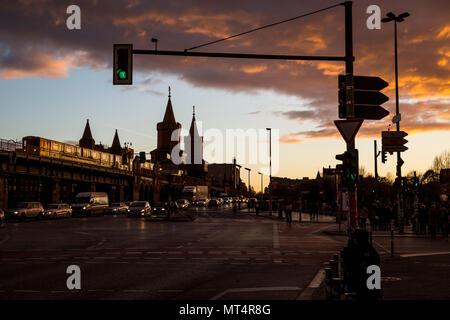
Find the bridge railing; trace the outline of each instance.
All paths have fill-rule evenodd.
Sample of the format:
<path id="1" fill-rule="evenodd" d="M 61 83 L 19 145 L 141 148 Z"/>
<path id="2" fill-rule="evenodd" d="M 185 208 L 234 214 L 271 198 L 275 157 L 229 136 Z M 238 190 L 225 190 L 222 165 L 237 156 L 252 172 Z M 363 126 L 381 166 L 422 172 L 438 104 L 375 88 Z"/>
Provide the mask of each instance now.
<path id="1" fill-rule="evenodd" d="M 4 139 L 0 139 L 0 151 L 14 151 L 18 149 L 22 149 L 22 143 L 23 142 L 10 139 L 8 140 Z"/>

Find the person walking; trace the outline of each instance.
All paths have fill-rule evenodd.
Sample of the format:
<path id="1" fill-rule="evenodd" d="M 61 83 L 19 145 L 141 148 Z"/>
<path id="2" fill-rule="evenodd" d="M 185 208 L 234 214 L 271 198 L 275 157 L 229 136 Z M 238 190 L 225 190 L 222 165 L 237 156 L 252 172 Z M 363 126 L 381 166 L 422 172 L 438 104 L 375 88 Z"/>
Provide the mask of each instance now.
<path id="1" fill-rule="evenodd" d="M 429 228 L 431 236 L 432 239 L 436 239 L 437 227 L 438 227 L 439 219 L 439 215 L 436 204 L 435 202 L 432 202 L 431 207 L 429 211 Z"/>
<path id="2" fill-rule="evenodd" d="M 367 204 L 364 203 L 362 206 L 362 207 L 359 212 L 359 219 L 360 227 L 365 230 L 366 230 L 366 221 L 368 217 L 368 212 L 369 210 Z"/>
<path id="3" fill-rule="evenodd" d="M 420 203 L 419 206 L 419 218 L 418 216 L 419 222 L 419 233 L 424 234 L 428 233 L 427 232 L 427 219 L 428 221 L 427 211 L 426 207 L 424 203 Z"/>
<path id="4" fill-rule="evenodd" d="M 292 221 L 292 211 L 293 207 L 291 202 L 288 202 L 285 207 L 286 220 L 289 225 Z"/>
<path id="5" fill-rule="evenodd" d="M 444 235 L 444 237 L 448 239 L 449 230 L 449 226 L 448 222 L 449 218 L 449 212 L 447 208 L 446 207 L 444 202 L 441 202 L 439 210 L 439 216 L 441 229 Z"/>

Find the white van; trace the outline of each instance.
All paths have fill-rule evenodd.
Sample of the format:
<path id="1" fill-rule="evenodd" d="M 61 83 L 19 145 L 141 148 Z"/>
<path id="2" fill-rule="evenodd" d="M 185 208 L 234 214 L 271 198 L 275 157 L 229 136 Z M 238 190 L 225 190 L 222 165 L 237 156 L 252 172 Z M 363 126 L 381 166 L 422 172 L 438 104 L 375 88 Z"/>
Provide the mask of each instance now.
<path id="1" fill-rule="evenodd" d="M 107 193 L 101 192 L 82 192 L 77 194 L 74 205 L 72 204 L 72 216 L 80 215 L 84 215 L 89 216 L 99 214 L 106 214 L 109 208 L 109 202 Z"/>

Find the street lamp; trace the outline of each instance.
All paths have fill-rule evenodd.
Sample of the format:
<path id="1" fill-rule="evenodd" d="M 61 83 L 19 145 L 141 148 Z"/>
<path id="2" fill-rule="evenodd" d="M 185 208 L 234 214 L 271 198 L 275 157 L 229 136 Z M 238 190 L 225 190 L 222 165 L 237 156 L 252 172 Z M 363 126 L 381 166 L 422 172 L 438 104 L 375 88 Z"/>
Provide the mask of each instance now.
<path id="1" fill-rule="evenodd" d="M 270 166 L 269 185 L 268 189 L 269 193 L 269 214 L 271 217 L 272 213 L 272 194 L 271 185 L 272 169 L 271 144 L 271 128 L 266 128 L 266 129 L 269 133 L 269 156 Z"/>
<path id="2" fill-rule="evenodd" d="M 261 197 L 263 197 L 263 173 L 259 172 L 257 173 L 261 175 Z"/>
<path id="3" fill-rule="evenodd" d="M 407 12 L 405 12 L 397 16 L 393 13 L 389 12 L 386 17 L 382 19 L 382 23 L 386 23 L 394 20 L 394 39 L 395 61 L 395 68 L 396 102 L 396 115 L 397 119 L 396 126 L 397 131 L 400 131 L 400 121 L 399 104 L 398 81 L 398 64 L 397 41 L 397 22 L 402 22 L 407 17 L 411 15 Z M 400 156 L 400 152 L 397 152 L 397 178 L 400 184 L 397 192 L 398 206 L 398 216 L 400 223 L 400 232 L 403 233 L 403 226 L 402 222 L 403 216 L 403 208 L 400 202 L 401 196 L 400 197 L 401 189 L 401 167 L 402 161 Z"/>
<path id="4" fill-rule="evenodd" d="M 248 187 L 249 197 L 250 195 L 250 190 L 251 192 L 250 185 L 250 173 L 251 169 L 249 168 L 243 168 L 248 171 Z"/>

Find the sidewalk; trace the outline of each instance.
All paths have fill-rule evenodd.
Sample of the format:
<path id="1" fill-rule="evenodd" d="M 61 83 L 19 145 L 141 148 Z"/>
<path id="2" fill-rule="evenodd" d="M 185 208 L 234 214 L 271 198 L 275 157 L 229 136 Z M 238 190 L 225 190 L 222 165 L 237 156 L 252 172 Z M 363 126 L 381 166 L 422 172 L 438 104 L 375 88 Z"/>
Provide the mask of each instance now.
<path id="1" fill-rule="evenodd" d="M 301 223 L 312 223 L 310 222 L 319 223 L 334 223 L 336 219 L 335 216 L 323 215 L 319 214 L 318 220 L 310 221 L 310 213 L 302 213 L 302 218 Z M 282 221 L 283 219 L 285 222 L 286 218 L 285 213 L 283 213 L 283 218 L 278 220 L 278 211 L 273 211 L 271 217 L 269 211 L 259 211 L 258 216 L 259 217 L 273 219 Z M 239 212 L 250 215 L 256 217 L 255 209 L 250 209 L 250 213 L 247 208 L 242 208 Z M 292 223 L 299 223 L 299 212 L 292 212 Z"/>

